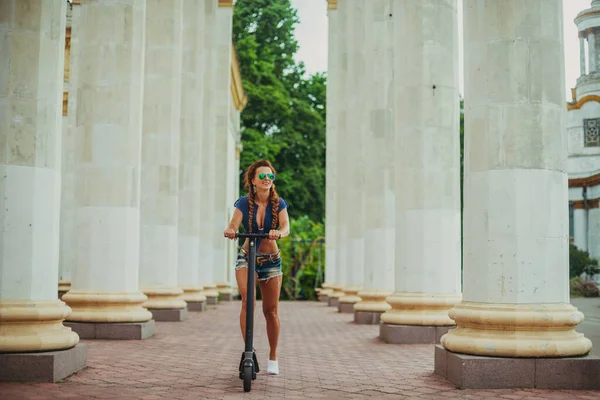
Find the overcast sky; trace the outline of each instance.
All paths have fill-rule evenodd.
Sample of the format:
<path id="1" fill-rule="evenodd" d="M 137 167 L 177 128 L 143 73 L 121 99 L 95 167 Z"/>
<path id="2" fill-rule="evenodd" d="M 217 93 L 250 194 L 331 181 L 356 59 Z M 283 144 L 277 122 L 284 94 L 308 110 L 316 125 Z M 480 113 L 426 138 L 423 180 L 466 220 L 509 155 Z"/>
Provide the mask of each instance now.
<path id="1" fill-rule="evenodd" d="M 327 71 L 327 53 L 328 25 L 326 0 L 291 0 L 292 4 L 298 11 L 300 22 L 296 29 L 296 37 L 300 45 L 300 49 L 296 58 L 305 62 L 308 73 Z M 579 75 L 579 44 L 576 27 L 573 21 L 578 12 L 590 7 L 591 0 L 563 0 L 564 20 L 563 26 L 565 45 L 565 70 L 566 80 L 565 92 L 566 98 L 570 100 L 570 88 L 575 86 L 575 81 Z M 462 8 L 459 8 L 459 37 L 461 56 L 461 71 L 462 69 L 462 36 L 460 32 L 462 28 Z M 461 93 L 462 91 L 462 70 L 461 72 Z M 460 7 L 463 0 L 459 0 Z"/>

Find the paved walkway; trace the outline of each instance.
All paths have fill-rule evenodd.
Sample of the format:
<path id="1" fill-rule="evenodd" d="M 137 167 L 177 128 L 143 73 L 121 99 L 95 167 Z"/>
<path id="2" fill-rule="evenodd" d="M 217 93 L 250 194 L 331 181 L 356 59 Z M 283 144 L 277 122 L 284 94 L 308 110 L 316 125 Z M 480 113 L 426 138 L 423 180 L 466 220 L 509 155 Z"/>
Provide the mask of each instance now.
<path id="1" fill-rule="evenodd" d="M 322 303 L 310 302 L 284 302 L 281 306 L 282 333 L 280 351 L 280 376 L 270 376 L 260 373 L 250 393 L 244 393 L 236 371 L 243 347 L 238 325 L 239 302 L 221 304 L 202 313 L 191 313 L 188 321 L 176 323 L 157 323 L 157 332 L 153 338 L 142 341 L 88 341 L 88 368 L 58 384 L 0 384 L 0 398 L 4 400 L 21 399 L 35 400 L 50 399 L 252 399 L 456 399 L 600 399 L 600 392 L 521 390 L 458 390 L 444 380 L 433 375 L 433 345 L 389 345 L 378 342 L 378 326 L 359 326 L 351 323 L 351 314 L 339 314 Z M 268 347 L 262 314 L 257 312 L 257 351 L 259 359 L 265 367 Z"/>

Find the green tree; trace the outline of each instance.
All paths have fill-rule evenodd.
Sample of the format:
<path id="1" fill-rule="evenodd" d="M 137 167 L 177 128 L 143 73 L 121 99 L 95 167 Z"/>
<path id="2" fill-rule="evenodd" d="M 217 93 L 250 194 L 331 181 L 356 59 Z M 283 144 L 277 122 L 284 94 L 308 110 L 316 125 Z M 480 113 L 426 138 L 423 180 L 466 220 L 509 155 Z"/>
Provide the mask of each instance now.
<path id="1" fill-rule="evenodd" d="M 571 243 L 569 249 L 569 277 L 571 278 L 578 277 L 584 273 L 590 276 L 600 273 L 600 268 L 598 265 L 598 260 L 591 258 L 588 252 L 579 249 Z"/>
<path id="2" fill-rule="evenodd" d="M 291 236 L 280 241 L 280 249 L 285 258 L 283 266 L 282 298 L 292 300 L 316 300 L 315 287 L 322 283 L 324 278 L 325 258 L 324 224 L 312 222 L 307 216 L 291 220 Z"/>
<path id="3" fill-rule="evenodd" d="M 296 218 L 305 215 L 316 221 L 323 222 L 325 205 L 325 124 L 326 78 L 324 74 L 317 74 L 307 77 L 302 63 L 297 63 L 293 58 L 299 48 L 294 36 L 294 27 L 298 22 L 297 13 L 288 0 L 238 0 L 234 7 L 233 34 L 238 54 L 244 87 L 248 96 L 248 104 L 241 116 L 243 151 L 241 155 L 241 169 L 245 169 L 254 161 L 264 158 L 271 160 L 278 171 L 277 182 L 278 192 L 290 203 L 289 216 Z"/>

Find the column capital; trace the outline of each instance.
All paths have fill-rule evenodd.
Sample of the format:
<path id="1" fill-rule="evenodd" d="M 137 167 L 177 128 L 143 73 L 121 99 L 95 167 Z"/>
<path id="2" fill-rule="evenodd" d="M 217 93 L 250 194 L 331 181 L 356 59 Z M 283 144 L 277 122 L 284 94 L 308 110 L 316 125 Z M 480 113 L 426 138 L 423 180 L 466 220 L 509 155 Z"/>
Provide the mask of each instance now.
<path id="1" fill-rule="evenodd" d="M 231 58 L 231 72 L 230 89 L 234 104 L 235 108 L 240 112 L 244 109 L 248 102 L 248 99 L 244 89 L 241 74 L 239 62 L 235 46 L 235 43 L 232 43 L 231 50 L 232 53 Z"/>
<path id="2" fill-rule="evenodd" d="M 338 6 L 338 0 L 327 0 L 328 6 L 328 10 L 336 10 Z"/>

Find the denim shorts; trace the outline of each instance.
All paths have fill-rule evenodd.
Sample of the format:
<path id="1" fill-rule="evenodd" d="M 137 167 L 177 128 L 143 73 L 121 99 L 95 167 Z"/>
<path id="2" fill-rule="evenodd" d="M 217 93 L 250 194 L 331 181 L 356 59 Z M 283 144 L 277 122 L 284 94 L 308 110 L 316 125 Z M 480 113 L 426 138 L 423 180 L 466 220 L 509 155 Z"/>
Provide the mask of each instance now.
<path id="1" fill-rule="evenodd" d="M 255 265 L 255 271 L 258 276 L 258 280 L 262 281 L 282 275 L 281 258 L 279 252 L 272 254 L 256 254 L 257 261 Z M 246 249 L 241 248 L 238 254 L 236 262 L 236 270 L 248 267 L 248 255 Z"/>

